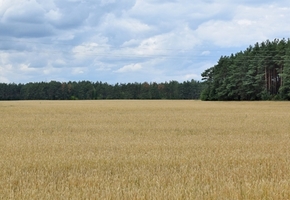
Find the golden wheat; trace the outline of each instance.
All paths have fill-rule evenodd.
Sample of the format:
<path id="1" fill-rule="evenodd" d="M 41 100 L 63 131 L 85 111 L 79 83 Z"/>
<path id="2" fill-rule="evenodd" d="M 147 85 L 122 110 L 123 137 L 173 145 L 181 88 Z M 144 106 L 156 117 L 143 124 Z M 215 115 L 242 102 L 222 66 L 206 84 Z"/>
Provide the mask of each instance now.
<path id="1" fill-rule="evenodd" d="M 0 102 L 0 167 L 0 199 L 6 199 L 290 199 L 290 104 L 286 102 L 212 102 L 190 101 L 22 101 L 18 102 Z"/>

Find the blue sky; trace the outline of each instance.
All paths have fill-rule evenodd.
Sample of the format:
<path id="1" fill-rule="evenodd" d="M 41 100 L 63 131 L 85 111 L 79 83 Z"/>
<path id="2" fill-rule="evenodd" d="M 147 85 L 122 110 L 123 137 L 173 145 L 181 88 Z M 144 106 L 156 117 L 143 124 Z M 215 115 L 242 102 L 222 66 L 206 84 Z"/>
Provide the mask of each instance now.
<path id="1" fill-rule="evenodd" d="M 172 80 L 183 81 L 194 79 L 201 80 L 200 74 L 206 69 L 216 64 L 220 56 L 238 52 L 257 42 L 290 37 L 290 1 L 286 0 L 269 1 L 264 0 L 171 0 L 53 0 L 0 0 L 0 82 L 11 83 L 23 83 L 55 80 L 63 82 L 85 80 L 113 83 L 144 82 L 163 82 Z"/>

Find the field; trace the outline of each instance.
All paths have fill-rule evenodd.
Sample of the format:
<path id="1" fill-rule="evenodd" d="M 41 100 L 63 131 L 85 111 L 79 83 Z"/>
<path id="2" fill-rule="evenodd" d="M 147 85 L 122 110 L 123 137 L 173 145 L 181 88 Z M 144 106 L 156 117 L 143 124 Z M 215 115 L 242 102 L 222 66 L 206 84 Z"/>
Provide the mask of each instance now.
<path id="1" fill-rule="evenodd" d="M 160 101 L 22 101 L 0 102 L 0 199 L 290 199 L 290 102 L 212 102 L 190 101 L 167 101 Z"/>

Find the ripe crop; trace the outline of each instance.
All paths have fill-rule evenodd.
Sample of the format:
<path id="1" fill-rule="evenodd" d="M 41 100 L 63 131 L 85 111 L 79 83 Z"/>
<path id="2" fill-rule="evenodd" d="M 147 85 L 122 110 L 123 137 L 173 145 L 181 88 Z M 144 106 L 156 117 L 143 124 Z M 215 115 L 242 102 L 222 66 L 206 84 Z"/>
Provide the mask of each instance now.
<path id="1" fill-rule="evenodd" d="M 212 102 L 190 101 L 127 101 L 20 101 L 0 102 L 0 199 L 290 199 L 290 102 Z"/>

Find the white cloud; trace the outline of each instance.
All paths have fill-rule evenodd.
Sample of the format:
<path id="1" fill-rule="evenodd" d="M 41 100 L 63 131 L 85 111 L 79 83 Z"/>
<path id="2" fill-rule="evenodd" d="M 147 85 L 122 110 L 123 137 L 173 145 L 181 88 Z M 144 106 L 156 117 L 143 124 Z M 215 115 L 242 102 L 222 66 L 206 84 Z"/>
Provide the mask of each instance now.
<path id="1" fill-rule="evenodd" d="M 199 75 L 197 74 L 186 74 L 183 79 L 188 80 L 194 79 L 198 79 L 199 77 Z"/>
<path id="2" fill-rule="evenodd" d="M 211 20 L 200 25 L 196 32 L 202 40 L 208 40 L 212 42 L 216 45 L 222 47 L 236 47 L 245 45 L 249 45 L 254 43 L 263 41 L 267 39 L 273 39 L 276 37 L 280 38 L 281 36 L 288 37 L 290 32 L 290 28 L 287 21 L 290 17 L 290 8 L 287 8 L 270 5 L 259 7 L 240 6 L 236 9 L 236 13 L 234 17 L 230 20 Z"/>
<path id="3" fill-rule="evenodd" d="M 124 16 L 120 17 L 115 16 L 115 14 L 111 13 L 104 15 L 97 29 L 97 31 L 107 36 L 109 41 L 116 44 L 120 44 L 128 40 L 133 38 L 135 39 L 144 37 L 147 33 L 153 29 L 153 28 L 137 19 L 132 18 Z"/>
<path id="4" fill-rule="evenodd" d="M 204 51 L 200 54 L 204 56 L 206 55 L 210 55 L 211 52 L 209 51 Z"/>
<path id="5" fill-rule="evenodd" d="M 63 71 L 59 68 L 55 68 L 50 65 L 42 69 L 42 74 L 46 75 L 46 76 L 50 75 L 57 74 L 61 73 Z"/>
<path id="6" fill-rule="evenodd" d="M 0 83 L 10 83 L 9 79 L 5 78 L 7 77 L 0 76 Z"/>
<path id="7" fill-rule="evenodd" d="M 142 69 L 142 65 L 138 63 L 137 64 L 133 64 L 127 65 L 115 71 L 116 72 L 122 73 L 136 71 L 140 71 L 138 70 Z"/>
<path id="8" fill-rule="evenodd" d="M 101 0 L 101 6 L 107 5 L 110 4 L 115 3 L 115 0 Z"/>
<path id="9" fill-rule="evenodd" d="M 92 43 L 84 43 L 80 45 L 76 46 L 72 49 L 72 53 L 73 53 L 75 58 L 78 59 L 91 59 L 95 57 L 102 58 L 102 57 L 106 57 L 108 56 L 109 46 L 104 43 L 101 38 L 100 43 L 90 42 Z"/>
<path id="10" fill-rule="evenodd" d="M 12 67 L 11 65 L 6 65 L 0 64 L 0 84 L 1 82 L 8 83 L 9 83 L 9 80 L 7 76 L 8 76 L 10 71 L 11 71 Z"/>
<path id="11" fill-rule="evenodd" d="M 19 70 L 22 70 L 20 71 L 25 72 L 34 71 L 35 69 L 29 67 L 29 64 L 20 64 Z"/>
<path id="12" fill-rule="evenodd" d="M 43 22 L 44 18 L 44 10 L 36 1 L 32 0 L 33 1 L 23 1 L 19 3 L 11 4 L 7 7 L 3 16 L 3 20 L 8 22 L 11 23 L 15 22 L 29 23 L 39 23 Z"/>
<path id="13" fill-rule="evenodd" d="M 191 29 L 186 26 L 182 27 L 183 28 L 173 30 L 170 32 L 154 36 L 146 39 L 142 41 L 136 51 L 138 55 L 161 56 L 166 56 L 164 57 L 173 56 L 181 53 L 184 51 L 188 51 L 193 48 L 201 42 L 195 37 L 194 33 Z"/>
<path id="14" fill-rule="evenodd" d="M 72 69 L 72 74 L 74 75 L 81 74 L 85 73 L 85 68 L 81 67 L 76 67 Z"/>
<path id="15" fill-rule="evenodd" d="M 52 21 L 56 21 L 61 19 L 62 18 L 62 14 L 59 9 L 55 9 L 57 10 L 49 10 L 45 15 L 45 17 L 48 19 L 46 20 Z"/>

